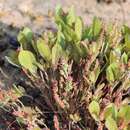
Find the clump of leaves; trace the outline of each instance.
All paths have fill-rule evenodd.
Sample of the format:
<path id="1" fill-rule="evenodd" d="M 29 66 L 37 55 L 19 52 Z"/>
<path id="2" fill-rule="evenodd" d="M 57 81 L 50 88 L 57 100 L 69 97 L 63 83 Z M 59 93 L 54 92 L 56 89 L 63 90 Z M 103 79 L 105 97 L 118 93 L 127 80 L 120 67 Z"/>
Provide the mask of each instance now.
<path id="1" fill-rule="evenodd" d="M 57 26 L 57 32 L 49 31 L 45 32 L 42 37 L 36 37 L 28 27 L 24 28 L 18 35 L 18 40 L 20 44 L 19 51 L 13 51 L 11 55 L 7 56 L 8 61 L 14 65 L 19 67 L 23 69 L 26 75 L 31 81 L 34 87 L 40 89 L 45 102 L 50 109 L 53 114 L 54 118 L 54 125 L 55 129 L 59 130 L 60 129 L 64 130 L 69 129 L 78 130 L 83 129 L 97 130 L 102 130 L 106 128 L 109 130 L 129 130 L 130 116 L 129 98 L 130 74 L 129 69 L 130 65 L 129 61 L 130 51 L 130 29 L 128 26 L 118 27 L 116 24 L 105 26 L 100 19 L 95 17 L 91 25 L 87 26 L 84 25 L 81 17 L 75 15 L 73 7 L 67 12 L 64 12 L 60 6 L 57 6 L 55 16 L 55 22 Z"/>

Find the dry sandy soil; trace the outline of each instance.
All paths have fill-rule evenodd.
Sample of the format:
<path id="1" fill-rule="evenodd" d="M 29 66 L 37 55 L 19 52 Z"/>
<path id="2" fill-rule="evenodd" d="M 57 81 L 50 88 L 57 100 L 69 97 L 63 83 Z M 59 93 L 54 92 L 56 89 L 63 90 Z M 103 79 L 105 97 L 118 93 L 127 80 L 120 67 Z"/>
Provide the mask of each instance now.
<path id="1" fill-rule="evenodd" d="M 94 16 L 97 16 L 103 19 L 104 22 L 113 22 L 117 21 L 120 25 L 121 24 L 127 23 L 129 26 L 130 24 L 130 0 L 127 0 L 127 1 L 123 3 L 117 2 L 121 0 L 116 0 L 116 2 L 112 2 L 111 4 L 107 4 L 102 2 L 97 4 L 96 0 L 0 0 L 0 68 L 2 68 L 2 70 L 0 70 L 0 87 L 10 86 L 11 82 L 12 84 L 15 79 L 17 79 L 17 73 L 19 73 L 19 71 L 11 67 L 7 62 L 3 63 L 4 57 L 6 54 L 8 46 L 9 41 L 8 38 L 4 37 L 4 33 L 15 36 L 17 33 L 19 28 L 26 26 L 30 27 L 33 31 L 37 33 L 41 33 L 45 28 L 51 27 L 55 27 L 54 23 L 53 22 L 48 16 L 48 11 L 52 11 L 53 12 L 57 4 L 61 4 L 66 11 L 70 6 L 74 6 L 77 13 L 77 14 L 82 16 L 86 24 L 90 24 Z M 11 24 L 14 28 L 10 27 Z M 2 74 L 5 73 L 6 75 Z"/>
<path id="2" fill-rule="evenodd" d="M 73 5 L 74 6 L 77 13 L 77 14 L 82 16 L 86 24 L 87 23 L 91 23 L 93 16 L 97 16 L 102 18 L 105 21 L 112 21 L 116 20 L 120 23 L 124 23 L 125 22 L 129 24 L 130 26 L 130 0 L 128 0 L 125 2 L 121 4 L 117 1 L 122 1 L 120 0 L 112 0 L 118 2 L 112 2 L 111 4 L 107 4 L 102 2 L 100 4 L 95 1 L 97 0 L 0 0 L 0 22 L 2 22 L 8 25 L 12 24 L 16 27 L 28 26 L 32 28 L 33 28 L 34 31 L 41 31 L 41 25 L 44 29 L 46 26 L 48 27 L 52 26 L 53 23 L 49 21 L 51 20 L 47 18 L 48 10 L 50 10 L 54 11 L 56 5 L 59 4 L 60 4 L 66 9 L 71 6 Z"/>

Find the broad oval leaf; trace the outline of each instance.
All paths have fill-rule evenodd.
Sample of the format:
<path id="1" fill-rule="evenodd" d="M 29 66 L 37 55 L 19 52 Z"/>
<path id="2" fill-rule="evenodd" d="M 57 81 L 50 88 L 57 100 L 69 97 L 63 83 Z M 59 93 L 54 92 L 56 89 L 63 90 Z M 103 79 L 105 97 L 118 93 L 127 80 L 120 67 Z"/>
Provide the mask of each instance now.
<path id="1" fill-rule="evenodd" d="M 37 64 L 35 57 L 32 52 L 26 50 L 22 50 L 22 52 L 21 50 L 18 56 L 19 63 L 22 65 L 20 66 L 22 66 L 31 72 L 31 73 L 36 74 L 37 70 L 36 62 Z"/>
<path id="2" fill-rule="evenodd" d="M 112 103 L 108 105 L 105 109 L 104 113 L 104 117 L 105 119 L 109 117 L 110 116 L 114 118 L 112 119 L 117 119 L 117 107 Z"/>
<path id="3" fill-rule="evenodd" d="M 106 119 L 105 124 L 105 125 L 108 129 L 109 130 L 118 130 L 117 124 L 115 120 L 110 116 Z"/>
<path id="4" fill-rule="evenodd" d="M 78 16 L 75 22 L 75 31 L 77 38 L 77 39 L 79 42 L 82 38 L 83 24 L 82 19 L 79 17 Z"/>
<path id="5" fill-rule="evenodd" d="M 32 38 L 33 38 L 33 34 L 30 28 L 26 27 L 25 27 L 22 32 L 27 40 L 29 41 L 27 42 L 31 42 Z"/>
<path id="6" fill-rule="evenodd" d="M 38 51 L 43 58 L 47 61 L 51 61 L 51 51 L 49 47 L 44 40 L 40 38 L 37 42 L 37 47 Z"/>
<path id="7" fill-rule="evenodd" d="M 96 120 L 98 120 L 98 118 L 100 111 L 100 107 L 98 102 L 96 101 L 92 101 L 89 105 L 89 111 L 92 117 Z"/>

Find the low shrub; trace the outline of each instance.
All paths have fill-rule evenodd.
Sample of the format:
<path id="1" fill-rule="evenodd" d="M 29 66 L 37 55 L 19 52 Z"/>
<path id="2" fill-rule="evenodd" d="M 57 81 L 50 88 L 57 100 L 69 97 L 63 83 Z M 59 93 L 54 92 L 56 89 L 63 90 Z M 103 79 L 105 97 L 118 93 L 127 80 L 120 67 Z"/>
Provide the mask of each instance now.
<path id="1" fill-rule="evenodd" d="M 115 24 L 104 25 L 100 19 L 95 17 L 91 25 L 89 26 L 85 26 L 81 17 L 75 15 L 73 7 L 67 12 L 64 12 L 60 6 L 57 6 L 54 18 L 57 26 L 57 31 L 55 32 L 50 30 L 43 33 L 40 37 L 33 34 L 29 28 L 25 27 L 18 35 L 18 41 L 20 46 L 17 51 L 11 50 L 6 58 L 12 64 L 22 69 L 33 85 L 33 87 L 40 90 L 43 99 L 47 106 L 51 110 L 53 121 L 53 127 L 51 128 L 47 125 L 48 128 L 59 130 L 106 130 L 104 129 L 113 130 L 130 130 L 130 110 L 129 101 L 130 73 L 129 71 L 130 63 L 129 59 L 130 55 L 130 28 L 126 25 L 119 27 Z"/>

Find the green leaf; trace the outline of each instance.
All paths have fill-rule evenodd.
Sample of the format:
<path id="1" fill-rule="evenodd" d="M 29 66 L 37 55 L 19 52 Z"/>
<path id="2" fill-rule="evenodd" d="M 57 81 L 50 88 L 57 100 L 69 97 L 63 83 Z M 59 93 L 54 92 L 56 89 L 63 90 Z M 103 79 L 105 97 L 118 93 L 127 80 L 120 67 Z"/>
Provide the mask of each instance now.
<path id="1" fill-rule="evenodd" d="M 37 47 L 38 51 L 43 58 L 47 61 L 51 61 L 51 51 L 49 47 L 46 42 L 42 39 L 40 39 L 42 38 L 38 39 L 37 43 Z"/>
<path id="2" fill-rule="evenodd" d="M 96 37 L 98 36 L 100 32 L 102 27 L 102 23 L 100 19 L 96 17 L 93 19 L 92 29 L 93 29 L 92 33 L 93 31 L 93 36 Z"/>
<path id="3" fill-rule="evenodd" d="M 75 23 L 75 32 L 78 40 L 79 42 L 82 38 L 83 24 L 82 19 L 79 17 L 77 17 Z"/>
<path id="4" fill-rule="evenodd" d="M 110 34 L 113 30 L 113 26 L 115 26 L 111 23 L 109 23 L 107 29 L 107 33 Z"/>
<path id="5" fill-rule="evenodd" d="M 20 66 L 22 66 L 28 70 L 33 74 L 36 74 L 37 70 L 36 62 L 37 64 L 35 57 L 32 52 L 25 50 L 27 51 L 24 50 L 20 51 L 20 52 L 18 56 L 19 63 L 22 65 Z"/>
<path id="6" fill-rule="evenodd" d="M 24 88 L 20 87 L 22 86 L 16 86 L 14 83 L 13 88 L 13 90 L 17 96 L 18 97 L 22 97 L 23 96 L 25 92 Z"/>
<path id="7" fill-rule="evenodd" d="M 127 64 L 128 60 L 128 57 L 126 53 L 124 52 L 122 56 L 121 57 L 122 62 L 125 64 Z"/>
<path id="8" fill-rule="evenodd" d="M 88 52 L 88 46 L 84 44 L 87 44 L 86 43 L 82 44 L 80 44 L 81 53 L 81 57 L 85 58 L 87 56 Z"/>
<path id="9" fill-rule="evenodd" d="M 110 59 L 109 57 L 110 61 L 110 64 L 114 62 L 117 62 L 118 58 L 115 52 L 116 51 L 111 51 L 110 54 Z"/>
<path id="10" fill-rule="evenodd" d="M 52 64 L 54 65 L 58 63 L 59 60 L 63 55 L 65 59 L 66 55 L 66 51 L 65 53 L 66 45 L 65 37 L 64 34 L 60 31 L 62 30 L 58 30 L 57 35 L 57 40 L 55 45 L 53 46 L 52 51 Z"/>
<path id="11" fill-rule="evenodd" d="M 52 64 L 55 65 L 58 63 L 59 59 L 62 55 L 62 47 L 57 43 L 53 46 L 52 51 Z"/>
<path id="12" fill-rule="evenodd" d="M 27 27 L 25 27 L 22 32 L 29 43 L 30 42 L 31 42 L 33 37 L 33 33 L 32 33 L 31 29 L 30 29 Z"/>
<path id="13" fill-rule="evenodd" d="M 44 71 L 44 67 L 46 67 L 44 65 L 37 62 L 36 65 L 39 69 Z"/>
<path id="14" fill-rule="evenodd" d="M 72 6 L 69 11 L 67 16 L 66 19 L 68 25 L 72 26 L 72 25 L 75 21 L 76 18 L 74 10 L 74 6 Z"/>
<path id="15" fill-rule="evenodd" d="M 130 28 L 126 25 L 124 25 L 123 28 L 123 33 L 126 34 L 130 34 Z"/>
<path id="16" fill-rule="evenodd" d="M 63 30 L 63 33 L 65 37 L 68 42 L 72 41 L 76 41 L 77 39 L 76 33 L 75 33 L 73 29 L 66 25 L 64 25 L 62 26 Z"/>
<path id="17" fill-rule="evenodd" d="M 106 73 L 108 81 L 112 81 L 113 82 L 117 79 L 119 78 L 120 74 L 120 72 L 119 67 L 117 63 L 113 63 L 109 65 L 106 71 Z"/>
<path id="18" fill-rule="evenodd" d="M 130 34 L 127 33 L 125 36 L 125 47 L 126 51 L 130 51 Z"/>
<path id="19" fill-rule="evenodd" d="M 126 123 L 129 123 L 130 121 L 130 106 L 128 105 L 123 105 L 120 109 L 118 113 L 118 117 L 120 117 L 124 119 Z"/>
<path id="20" fill-rule="evenodd" d="M 91 72 L 89 76 L 90 79 L 92 83 L 95 83 L 96 82 L 98 77 L 100 73 L 100 67 L 99 66 L 92 71 Z"/>
<path id="21" fill-rule="evenodd" d="M 36 42 L 33 40 L 32 40 L 31 44 L 33 48 L 35 53 L 38 55 L 38 51 Z"/>
<path id="22" fill-rule="evenodd" d="M 78 123 L 81 119 L 81 118 L 76 112 L 75 114 L 71 114 L 69 115 L 71 120 L 75 123 Z"/>
<path id="23" fill-rule="evenodd" d="M 76 40 L 77 37 L 74 31 L 69 25 L 65 24 L 64 18 L 57 16 L 56 18 L 56 22 L 58 26 L 58 31 L 61 31 L 62 29 L 62 33 L 63 33 L 65 38 L 67 42 L 73 41 L 77 41 Z"/>
<path id="24" fill-rule="evenodd" d="M 93 36 L 92 33 L 93 29 L 92 31 L 92 26 L 89 26 L 88 28 L 87 26 L 83 32 L 83 36 L 82 36 L 85 41 L 85 39 L 92 40 Z"/>
<path id="25" fill-rule="evenodd" d="M 100 111 L 100 107 L 98 102 L 96 101 L 92 101 L 89 105 L 89 111 L 92 117 L 96 120 L 98 120 L 99 116 L 98 118 Z"/>
<path id="26" fill-rule="evenodd" d="M 63 11 L 61 7 L 61 5 L 57 5 L 56 7 L 55 14 L 55 21 L 58 26 L 59 27 L 59 25 L 65 24 L 64 23 L 65 19 L 63 15 L 64 12 Z M 58 29 L 59 29 L 59 28 L 58 28 Z"/>
<path id="27" fill-rule="evenodd" d="M 83 35 L 83 39 L 89 38 L 87 39 L 91 40 L 94 39 L 98 37 L 101 31 L 102 27 L 102 23 L 100 19 L 96 17 L 94 17 L 92 25 L 86 28 Z"/>
<path id="28" fill-rule="evenodd" d="M 27 47 L 27 41 L 22 31 L 20 31 L 17 37 L 18 40 L 22 48 L 26 49 Z"/>
<path id="29" fill-rule="evenodd" d="M 33 37 L 33 33 L 32 32 L 29 28 L 25 27 L 22 31 L 21 30 L 17 37 L 18 40 L 21 45 L 21 47 L 24 49 L 28 49 L 26 48 L 30 47 L 30 44 L 27 43 L 31 43 Z"/>
<path id="30" fill-rule="evenodd" d="M 101 50 L 101 54 L 106 54 L 107 51 L 109 47 L 109 43 L 107 42 L 103 42 L 103 45 Z"/>
<path id="31" fill-rule="evenodd" d="M 21 127 L 21 124 L 26 124 L 25 120 L 21 117 L 16 117 L 16 120 Z"/>
<path id="32" fill-rule="evenodd" d="M 97 47 L 98 49 L 99 44 L 95 42 L 94 41 L 91 45 L 90 50 L 92 54 L 94 54 L 98 53 Z"/>
<path id="33" fill-rule="evenodd" d="M 67 48 L 66 47 L 66 44 L 64 34 L 60 31 L 62 30 L 58 30 L 57 35 L 57 41 L 60 45 L 62 48 L 63 49 Z"/>
<path id="34" fill-rule="evenodd" d="M 84 56 L 84 52 L 81 50 L 80 45 L 81 44 L 72 44 L 71 53 L 70 51 L 71 55 L 71 56 L 74 60 L 74 61 L 78 63 L 80 59 L 80 58 Z"/>
<path id="35" fill-rule="evenodd" d="M 33 128 L 31 129 L 33 130 L 41 130 L 41 128 L 37 127 Z"/>
<path id="36" fill-rule="evenodd" d="M 110 104 L 105 108 L 104 117 L 106 119 L 110 116 L 114 119 L 116 120 L 117 118 L 117 107 L 112 103 Z"/>
<path id="37" fill-rule="evenodd" d="M 56 15 L 61 15 L 62 11 L 61 5 L 59 3 L 56 7 L 55 11 Z"/>
<path id="38" fill-rule="evenodd" d="M 109 66 L 106 71 L 106 73 L 108 81 L 113 81 L 111 82 L 115 81 L 115 79 L 112 68 L 113 67 Z"/>
<path id="39" fill-rule="evenodd" d="M 96 69 L 95 67 L 95 81 L 96 81 L 100 73 L 100 68 L 99 65 Z"/>
<path id="40" fill-rule="evenodd" d="M 8 55 L 7 53 L 8 56 L 5 56 L 5 57 L 9 63 L 17 67 L 21 67 L 20 66 L 18 59 L 18 52 L 12 50 L 8 51 Z"/>
<path id="41" fill-rule="evenodd" d="M 121 107 L 118 113 L 118 116 L 124 118 L 126 115 L 127 111 L 130 107 L 128 105 L 125 105 L 121 106 Z"/>
<path id="42" fill-rule="evenodd" d="M 93 83 L 97 82 L 95 80 L 95 76 L 94 71 L 91 71 L 89 77 L 90 81 Z"/>
<path id="43" fill-rule="evenodd" d="M 118 130 L 117 124 L 115 120 L 110 116 L 106 119 L 105 124 L 105 125 L 108 129 L 109 130 Z"/>

